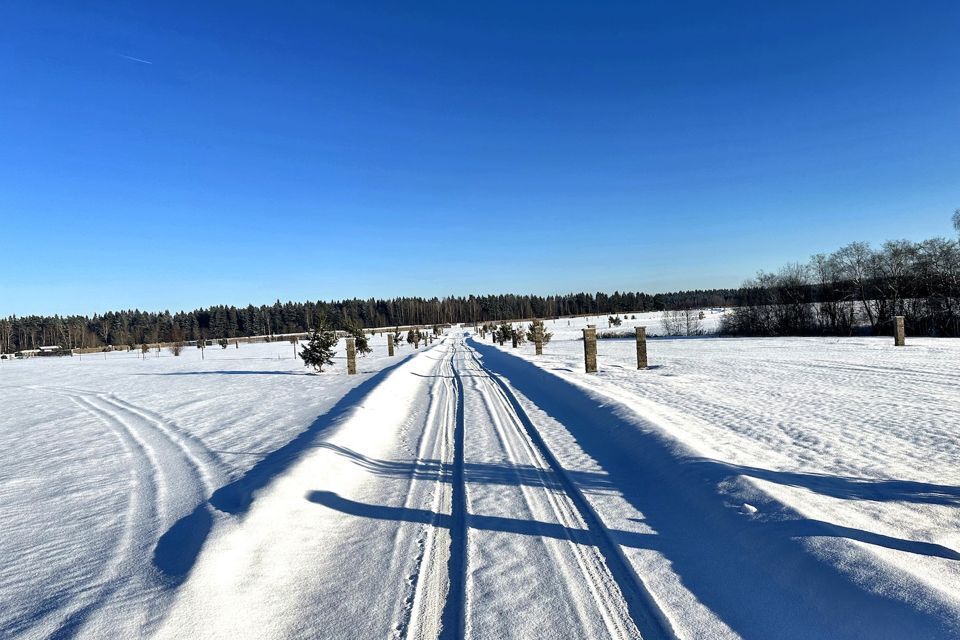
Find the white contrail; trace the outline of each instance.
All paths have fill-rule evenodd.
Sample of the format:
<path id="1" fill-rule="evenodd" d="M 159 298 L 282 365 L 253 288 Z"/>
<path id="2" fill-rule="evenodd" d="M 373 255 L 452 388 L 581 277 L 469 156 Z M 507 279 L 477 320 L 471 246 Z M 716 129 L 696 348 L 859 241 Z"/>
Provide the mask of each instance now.
<path id="1" fill-rule="evenodd" d="M 135 62 L 152 65 L 154 63 L 151 61 L 131 56 L 124 54 L 116 54 L 121 57 Z"/>

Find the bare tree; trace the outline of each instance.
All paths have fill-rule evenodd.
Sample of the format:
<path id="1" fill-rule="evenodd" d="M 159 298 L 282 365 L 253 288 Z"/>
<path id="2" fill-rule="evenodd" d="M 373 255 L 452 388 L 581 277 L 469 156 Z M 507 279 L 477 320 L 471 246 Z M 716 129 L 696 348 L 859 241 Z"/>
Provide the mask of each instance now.
<path id="1" fill-rule="evenodd" d="M 172 340 L 168 350 L 175 356 L 181 355 L 184 345 L 184 333 L 180 325 L 174 324 L 172 331 Z"/>
<path id="2" fill-rule="evenodd" d="M 873 268 L 875 262 L 873 252 L 868 243 L 862 242 L 854 242 L 838 250 L 834 255 L 840 270 L 841 279 L 849 282 L 853 287 L 857 298 L 866 314 L 871 327 L 876 327 L 876 318 L 870 303 L 869 287 Z"/>
<path id="3" fill-rule="evenodd" d="M 688 308 L 683 310 L 681 313 L 683 328 L 685 335 L 690 336 L 699 335 L 703 335 L 703 324 L 700 315 L 701 315 L 697 310 Z"/>
<path id="4" fill-rule="evenodd" d="M 665 335 L 672 336 L 676 336 L 683 335 L 684 331 L 684 321 L 681 311 L 674 309 L 664 309 L 661 316 L 661 325 L 664 331 Z"/>

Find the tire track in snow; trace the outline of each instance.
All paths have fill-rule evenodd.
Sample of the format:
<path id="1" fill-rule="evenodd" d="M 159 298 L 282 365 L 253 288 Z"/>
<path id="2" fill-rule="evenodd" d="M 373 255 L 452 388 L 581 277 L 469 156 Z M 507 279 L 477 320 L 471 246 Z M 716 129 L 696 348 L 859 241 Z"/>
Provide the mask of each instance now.
<path id="1" fill-rule="evenodd" d="M 450 358 L 444 357 L 435 372 L 437 382 L 432 385 L 424 430 L 421 435 L 415 465 L 425 460 L 436 461 L 435 469 L 436 477 L 431 479 L 429 488 L 430 498 L 429 510 L 434 516 L 432 521 L 422 526 L 416 540 L 417 549 L 412 573 L 407 576 L 408 592 L 403 602 L 400 620 L 395 626 L 394 637 L 424 640 L 438 637 L 449 581 L 446 568 L 450 553 L 450 532 L 438 524 L 442 514 L 451 513 L 451 488 L 446 480 L 453 462 L 452 427 L 455 419 L 456 391 L 450 380 Z M 410 491 L 405 502 L 405 508 L 415 508 L 422 499 L 415 486 L 423 481 L 417 479 L 415 471 Z M 403 557 L 408 553 L 402 542 L 395 539 L 394 550 L 396 558 Z"/>
<path id="2" fill-rule="evenodd" d="M 639 582 L 615 543 L 586 499 L 569 478 L 543 441 L 529 417 L 506 385 L 481 364 L 474 349 L 466 348 L 471 364 L 482 376 L 477 378 L 477 388 L 486 403 L 499 439 L 512 462 L 519 464 L 528 464 L 536 469 L 543 488 L 558 484 L 561 491 L 536 490 L 521 483 L 521 490 L 532 516 L 552 515 L 565 531 L 587 531 L 594 544 L 581 544 L 569 537 L 564 541 L 549 540 L 552 555 L 570 584 L 581 582 L 587 586 L 610 636 L 616 638 L 642 637 L 647 639 L 673 637 L 668 624 L 650 596 Z M 581 615 L 585 615 L 582 602 L 574 602 Z"/>
<path id="3" fill-rule="evenodd" d="M 162 535 L 178 518 L 206 500 L 220 475 L 216 457 L 203 446 L 198 439 L 167 423 L 154 413 L 113 396 L 70 387 L 35 387 L 66 397 L 107 426 L 118 438 L 130 462 L 131 488 L 122 528 L 109 559 L 94 581 L 98 586 L 79 602 L 76 596 L 56 613 L 61 620 L 52 637 L 69 637 L 76 634 L 94 611 L 112 601 L 144 599 L 163 582 L 147 560 L 156 549 Z M 161 599 L 157 599 L 150 607 L 155 608 Z"/>
<path id="4" fill-rule="evenodd" d="M 104 424 L 117 437 L 130 464 L 130 491 L 120 531 L 110 544 L 111 550 L 100 571 L 89 582 L 90 588 L 77 591 L 63 604 L 37 622 L 33 627 L 53 623 L 54 629 L 48 636 L 60 638 L 75 636 L 89 616 L 125 586 L 128 592 L 142 587 L 143 582 L 134 578 L 138 572 L 138 557 L 142 557 L 146 551 L 141 532 L 156 521 L 162 508 L 157 498 L 159 467 L 152 451 L 128 426 L 92 401 L 89 394 L 64 389 L 44 388 L 45 390 L 65 396 L 85 412 Z"/>
<path id="5" fill-rule="evenodd" d="M 449 369 L 454 382 L 455 404 L 455 419 L 452 425 L 453 465 L 451 469 L 451 489 L 450 554 L 448 564 L 449 587 L 441 621 L 441 638 L 462 638 L 465 634 L 465 613 L 467 570 L 467 521 L 466 484 L 464 475 L 465 457 L 464 433 L 465 427 L 464 402 L 464 387 L 455 363 L 458 351 L 456 341 L 450 351 Z"/>

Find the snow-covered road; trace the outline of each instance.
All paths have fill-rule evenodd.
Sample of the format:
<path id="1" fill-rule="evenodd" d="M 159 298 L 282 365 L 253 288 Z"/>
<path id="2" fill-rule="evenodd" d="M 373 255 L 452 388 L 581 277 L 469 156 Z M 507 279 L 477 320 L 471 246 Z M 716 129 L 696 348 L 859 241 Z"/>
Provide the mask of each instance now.
<path id="1" fill-rule="evenodd" d="M 955 545 L 854 524 L 841 507 L 818 512 L 775 487 L 789 475 L 771 463 L 792 451 L 752 449 L 753 465 L 720 454 L 732 447 L 719 429 L 697 431 L 702 408 L 654 369 L 633 388 L 630 377 L 574 375 L 576 344 L 554 342 L 543 359 L 478 341 L 462 330 L 453 330 L 431 347 L 389 358 L 379 340 L 358 376 L 302 374 L 295 360 L 243 360 L 233 352 L 218 354 L 228 363 L 178 359 L 89 363 L 14 363 L 4 371 L 3 392 L 10 401 L 0 440 L 6 452 L 0 478 L 3 568 L 0 572 L 0 635 L 25 637 L 298 638 L 948 638 L 960 636 L 960 608 L 954 587 L 936 578 L 952 575 L 960 557 Z M 955 517 L 960 489 L 946 484 L 925 493 L 941 518 Z M 832 374 L 851 365 L 828 349 L 817 364 Z M 643 388 L 677 400 L 677 407 L 646 401 Z M 725 355 L 742 365 L 745 356 L 733 349 Z M 734 409 L 750 406 L 743 398 L 729 401 Z M 837 500 L 871 500 L 849 492 Z M 864 453 L 881 464 L 882 451 Z M 949 377 L 947 364 L 933 373 Z M 922 522 L 903 529 L 923 532 Z"/>
<path id="2" fill-rule="evenodd" d="M 551 637 L 640 638 L 635 619 L 652 633 L 659 628 L 623 559 L 577 489 L 559 470 L 510 392 L 488 373 L 461 337 L 449 337 L 383 379 L 316 448 L 256 498 L 239 526 L 225 527 L 209 541 L 163 623 L 160 636 L 172 637 L 189 635 L 364 638 Z"/>

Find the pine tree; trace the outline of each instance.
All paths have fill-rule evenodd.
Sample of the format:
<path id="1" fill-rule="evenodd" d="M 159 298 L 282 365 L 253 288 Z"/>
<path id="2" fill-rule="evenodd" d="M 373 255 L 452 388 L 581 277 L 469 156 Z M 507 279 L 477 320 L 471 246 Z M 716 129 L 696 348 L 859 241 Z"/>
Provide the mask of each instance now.
<path id="1" fill-rule="evenodd" d="M 333 364 L 332 358 L 335 354 L 334 348 L 337 342 L 336 332 L 328 330 L 324 325 L 319 328 L 314 330 L 308 343 L 303 348 L 300 355 L 304 362 L 305 366 L 311 366 L 318 372 L 322 372 L 324 366 L 328 366 Z"/>
<path id="2" fill-rule="evenodd" d="M 355 322 L 351 322 L 347 328 L 348 332 L 355 338 L 355 348 L 357 353 L 364 357 L 373 351 L 369 344 L 369 338 L 359 323 Z"/>
<path id="3" fill-rule="evenodd" d="M 513 328 L 511 324 L 503 322 L 496 331 L 495 336 L 497 341 L 502 345 L 505 341 L 510 340 L 512 341 L 513 332 Z"/>
<path id="4" fill-rule="evenodd" d="M 536 343 L 538 342 L 542 345 L 548 344 L 553 334 L 546 331 L 542 320 L 535 320 L 530 324 L 528 326 L 528 330 L 526 336 L 529 341 Z"/>
<path id="5" fill-rule="evenodd" d="M 418 328 L 409 330 L 407 336 L 407 342 L 411 344 L 416 348 L 419 348 L 419 344 L 424 337 Z"/>

